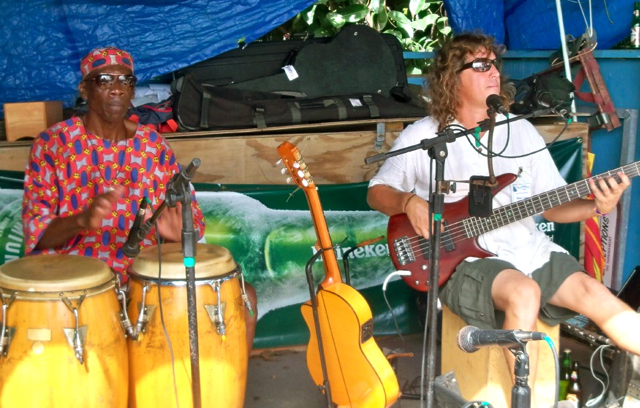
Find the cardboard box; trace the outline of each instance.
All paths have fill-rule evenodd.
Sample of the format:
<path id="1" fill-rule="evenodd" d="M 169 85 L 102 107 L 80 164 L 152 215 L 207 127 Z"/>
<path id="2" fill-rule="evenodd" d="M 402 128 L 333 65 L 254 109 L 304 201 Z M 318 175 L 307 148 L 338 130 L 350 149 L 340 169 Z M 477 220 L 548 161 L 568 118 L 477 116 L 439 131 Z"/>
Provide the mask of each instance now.
<path id="1" fill-rule="evenodd" d="M 63 114 L 62 105 L 62 101 L 45 101 L 41 102 L 5 103 L 4 106 L 6 137 L 7 141 L 13 141 L 25 137 L 29 137 L 33 138 L 50 126 L 62 120 Z"/>

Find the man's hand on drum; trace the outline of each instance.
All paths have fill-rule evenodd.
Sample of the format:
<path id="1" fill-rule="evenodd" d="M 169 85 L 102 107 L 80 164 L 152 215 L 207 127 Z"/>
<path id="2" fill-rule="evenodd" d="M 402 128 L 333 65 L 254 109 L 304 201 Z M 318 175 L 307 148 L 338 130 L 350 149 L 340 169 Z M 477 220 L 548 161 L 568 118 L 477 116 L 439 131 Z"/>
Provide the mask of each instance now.
<path id="1" fill-rule="evenodd" d="M 124 186 L 116 185 L 112 190 L 106 193 L 96 196 L 90 206 L 85 210 L 80 219 L 81 227 L 88 229 L 98 229 L 102 224 L 102 220 L 110 214 L 114 209 L 115 204 L 119 197 L 121 197 L 124 193 Z"/>
<path id="2" fill-rule="evenodd" d="M 181 242 L 182 220 L 182 204 L 178 202 L 176 206 L 171 208 L 166 208 L 157 220 L 156 225 L 158 232 L 163 239 L 169 242 Z M 147 218 L 151 216 L 148 212 L 147 214 Z"/>

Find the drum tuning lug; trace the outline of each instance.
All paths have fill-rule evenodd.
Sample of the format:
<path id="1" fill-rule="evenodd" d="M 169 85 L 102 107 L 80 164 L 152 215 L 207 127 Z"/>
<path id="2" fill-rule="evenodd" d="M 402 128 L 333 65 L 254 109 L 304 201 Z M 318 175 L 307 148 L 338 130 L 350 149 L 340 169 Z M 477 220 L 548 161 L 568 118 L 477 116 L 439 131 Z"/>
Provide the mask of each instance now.
<path id="1" fill-rule="evenodd" d="M 88 326 L 83 326 L 77 328 L 79 329 L 69 328 L 63 328 L 64 333 L 70 346 L 74 349 L 76 358 L 79 360 L 80 364 L 84 363 L 83 353 L 85 344 Z"/>
<path id="2" fill-rule="evenodd" d="M 226 303 L 222 302 L 219 309 L 217 305 L 204 305 L 204 306 L 211 321 L 214 325 L 218 334 L 224 336 L 226 335 L 226 326 L 224 322 L 223 315 L 224 317 L 226 307 Z"/>
<path id="3" fill-rule="evenodd" d="M 118 314 L 119 320 L 122 328 L 125 334 L 125 337 L 130 336 L 133 340 L 137 340 L 137 333 L 134 333 L 133 326 L 131 322 L 126 313 L 127 312 L 119 311 Z"/>
<path id="4" fill-rule="evenodd" d="M 6 327 L 6 328 L 2 337 L 2 343 L 0 343 L 0 353 L 5 357 L 7 356 L 12 340 L 15 335 L 16 329 L 16 327 Z"/>
<path id="5" fill-rule="evenodd" d="M 136 341 L 140 333 L 145 333 L 148 324 L 152 318 L 156 308 L 156 305 L 144 305 L 139 302 L 138 307 L 141 312 L 138 321 L 136 325 L 136 329 L 135 339 Z"/>
<path id="6" fill-rule="evenodd" d="M 253 309 L 250 301 L 249 300 L 248 296 L 246 293 L 242 293 L 242 297 L 244 304 L 245 307 L 248 311 L 251 317 L 252 315 L 253 317 Z"/>

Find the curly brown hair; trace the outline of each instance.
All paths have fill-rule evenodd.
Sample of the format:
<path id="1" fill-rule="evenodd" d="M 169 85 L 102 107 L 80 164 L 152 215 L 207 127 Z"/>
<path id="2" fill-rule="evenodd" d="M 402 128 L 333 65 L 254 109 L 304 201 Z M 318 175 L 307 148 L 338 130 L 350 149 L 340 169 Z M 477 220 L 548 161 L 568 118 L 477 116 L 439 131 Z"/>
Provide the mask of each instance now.
<path id="1" fill-rule="evenodd" d="M 467 55 L 474 55 L 483 50 L 491 51 L 498 59 L 504 52 L 504 46 L 495 44 L 493 37 L 478 33 L 467 33 L 456 36 L 445 44 L 437 53 L 434 66 L 432 70 L 427 77 L 428 82 L 427 93 L 429 100 L 429 111 L 431 116 L 439 122 L 439 130 L 443 129 L 455 119 L 459 104 L 458 94 L 460 86 L 459 70 L 466 61 Z M 508 107 L 508 98 L 501 87 L 501 96 L 504 105 Z"/>

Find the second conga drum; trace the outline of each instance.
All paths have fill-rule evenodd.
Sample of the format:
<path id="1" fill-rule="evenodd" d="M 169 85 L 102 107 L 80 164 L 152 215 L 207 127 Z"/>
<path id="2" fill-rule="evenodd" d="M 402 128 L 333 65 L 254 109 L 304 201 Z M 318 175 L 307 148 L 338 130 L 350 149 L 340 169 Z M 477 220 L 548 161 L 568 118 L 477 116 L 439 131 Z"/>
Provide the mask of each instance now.
<path id="1" fill-rule="evenodd" d="M 127 407 L 128 365 L 127 346 L 119 315 L 120 309 L 116 293 L 117 279 L 105 263 L 94 258 L 66 255 L 41 255 L 22 258 L 0 266 L 0 288 L 3 310 L 1 341 L 4 345 L 0 359 L 0 407 Z"/>
<path id="2" fill-rule="evenodd" d="M 160 265 L 158 261 L 158 247 L 149 247 L 141 250 L 130 269 L 128 314 L 134 326 L 139 322 L 142 310 L 142 320 L 146 322 L 137 334 L 137 339 L 128 340 L 130 368 L 130 407 L 177 407 L 176 398 L 181 408 L 193 407 L 186 281 L 186 276 L 180 244 L 160 244 Z M 203 407 L 242 407 L 244 403 L 248 358 L 244 306 L 239 279 L 240 272 L 229 251 L 221 246 L 198 244 L 195 265 L 201 400 Z"/>

